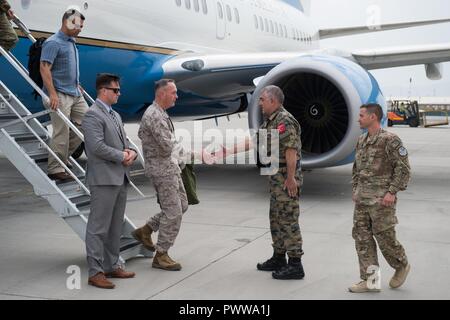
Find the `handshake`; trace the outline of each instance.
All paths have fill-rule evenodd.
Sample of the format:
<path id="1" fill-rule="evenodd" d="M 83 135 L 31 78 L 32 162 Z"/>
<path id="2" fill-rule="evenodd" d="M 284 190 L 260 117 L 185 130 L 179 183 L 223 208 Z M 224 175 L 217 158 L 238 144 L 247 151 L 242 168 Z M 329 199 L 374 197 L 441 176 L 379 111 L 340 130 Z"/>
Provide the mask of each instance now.
<path id="1" fill-rule="evenodd" d="M 221 165 L 223 159 L 226 158 L 229 153 L 228 149 L 225 146 L 221 145 L 212 145 L 212 144 L 201 150 L 201 157 L 202 163 L 208 164 L 209 165 L 216 164 L 220 163 Z"/>

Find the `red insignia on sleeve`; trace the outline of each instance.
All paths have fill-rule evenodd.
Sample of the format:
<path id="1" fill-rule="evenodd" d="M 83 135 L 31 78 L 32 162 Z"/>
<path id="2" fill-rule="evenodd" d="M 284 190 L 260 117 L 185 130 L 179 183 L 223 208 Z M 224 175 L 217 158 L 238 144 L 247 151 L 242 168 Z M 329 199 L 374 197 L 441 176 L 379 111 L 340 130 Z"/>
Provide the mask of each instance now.
<path id="1" fill-rule="evenodd" d="M 280 134 L 282 134 L 286 131 L 286 127 L 285 127 L 284 123 L 280 123 L 282 124 L 279 124 L 277 128 Z"/>

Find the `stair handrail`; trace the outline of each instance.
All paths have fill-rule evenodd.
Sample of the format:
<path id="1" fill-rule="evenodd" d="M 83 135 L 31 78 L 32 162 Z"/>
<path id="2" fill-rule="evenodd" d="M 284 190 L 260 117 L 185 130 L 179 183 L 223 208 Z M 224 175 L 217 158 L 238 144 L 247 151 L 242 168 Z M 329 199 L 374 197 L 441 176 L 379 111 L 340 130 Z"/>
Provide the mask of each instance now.
<path id="1" fill-rule="evenodd" d="M 45 103 L 49 103 L 49 98 L 41 88 L 29 77 L 29 73 L 27 69 L 15 58 L 15 56 L 5 50 L 0 46 L 0 51 L 5 57 L 8 61 L 22 76 L 38 93 L 42 98 Z M 36 40 L 26 25 L 21 20 L 15 13 L 12 20 L 18 28 L 22 30 L 32 43 L 36 43 Z M 56 112 L 60 117 L 74 132 L 83 142 L 84 140 L 84 136 L 82 132 L 57 108 Z M 136 144 L 127 136 L 126 137 L 133 148 L 135 149 L 142 166 L 145 167 L 145 163 L 144 158 L 140 150 Z M 91 104 L 91 105 L 95 103 L 95 101 L 80 85 L 80 91 L 84 96 Z M 135 184 L 131 181 L 129 181 L 130 185 L 135 189 L 137 193 L 143 197 L 146 197 Z M 79 170 L 80 168 L 83 173 L 85 171 L 80 167 L 76 161 L 72 161 L 76 166 Z"/>
<path id="2" fill-rule="evenodd" d="M 12 20 L 15 23 L 18 28 L 22 30 L 27 37 L 35 44 L 36 40 L 26 25 L 21 20 L 15 13 Z M 128 139 L 130 143 L 135 149 L 138 155 L 139 160 L 144 168 L 145 164 L 145 161 L 143 156 L 140 150 L 134 142 L 134 141 L 127 136 L 126 138 Z M 91 105 L 95 103 L 95 101 L 84 88 L 80 86 L 81 91 L 84 96 L 91 104 Z"/>
<path id="3" fill-rule="evenodd" d="M 51 148 L 39 135 L 28 123 L 11 105 L 3 96 L 4 95 L 0 95 L 0 98 L 18 118 L 18 119 L 22 121 L 23 123 L 27 128 L 38 140 L 47 150 L 59 163 L 66 171 L 70 173 L 70 174 L 81 188 L 85 191 L 87 195 L 90 195 L 90 191 L 67 166 L 56 154 Z M 1 47 L 0 45 L 0 49 L 4 49 Z"/>
<path id="4" fill-rule="evenodd" d="M 30 78 L 26 69 L 22 65 L 12 58 L 13 55 L 8 52 L 2 47 L 0 45 L 0 52 L 7 60 L 19 73 L 38 93 L 42 97 L 43 101 L 49 101 L 48 97 L 38 85 Z M 58 109 L 55 111 L 61 119 L 79 136 L 82 141 L 84 141 L 84 136 L 78 128 Z M 146 198 L 146 197 L 138 187 L 131 181 L 129 181 L 130 184 L 141 197 Z M 62 167 L 75 179 L 77 179 L 76 175 L 64 164 Z M 76 161 L 72 161 L 76 166 L 79 170 L 80 168 L 83 173 L 85 171 L 80 167 Z M 139 150 L 136 145 L 129 140 L 131 144 L 135 147 L 139 157 Z M 58 158 L 60 157 L 56 157 L 60 163 L 65 163 Z M 52 151 L 52 155 L 55 156 L 53 152 Z"/>

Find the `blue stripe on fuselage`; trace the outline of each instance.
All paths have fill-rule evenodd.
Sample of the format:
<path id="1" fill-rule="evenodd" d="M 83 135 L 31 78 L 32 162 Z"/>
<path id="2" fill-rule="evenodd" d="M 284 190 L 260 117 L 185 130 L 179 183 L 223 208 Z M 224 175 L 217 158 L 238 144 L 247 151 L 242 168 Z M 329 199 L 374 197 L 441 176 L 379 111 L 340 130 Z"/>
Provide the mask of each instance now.
<path id="1" fill-rule="evenodd" d="M 151 104 L 154 98 L 154 82 L 162 78 L 164 74 L 162 66 L 167 60 L 171 59 L 174 55 L 156 53 L 78 44 L 80 59 L 80 81 L 87 92 L 95 99 L 95 79 L 97 74 L 102 72 L 115 73 L 121 75 L 121 96 L 118 104 L 113 107 L 121 114 L 124 121 L 139 121 L 147 105 Z M 170 109 L 169 113 L 173 116 L 196 119 L 221 114 L 227 114 L 236 111 L 240 106 L 240 101 L 236 100 L 226 101 L 219 101 L 197 96 L 193 94 L 179 90 L 178 94 L 179 99 L 175 107 Z M 43 109 L 41 99 L 35 100 L 32 93 L 32 89 L 4 58 L 0 57 L 0 78 L 19 98 L 33 114 Z M 26 67 L 28 59 L 28 49 L 31 44 L 28 39 L 22 38 L 12 52 Z"/>
<path id="2" fill-rule="evenodd" d="M 122 95 L 115 109 L 125 116 L 136 114 L 145 103 L 151 103 L 153 100 L 153 89 L 154 81 L 161 79 L 163 75 L 162 64 L 173 56 L 171 55 L 102 47 L 78 44 L 80 60 L 80 82 L 92 97 L 96 97 L 95 86 L 96 75 L 103 72 L 114 73 L 121 76 Z M 32 113 L 42 109 L 42 104 L 40 100 L 35 100 L 31 94 L 32 89 L 3 58 L 0 64 L 1 78 L 8 86 L 30 110 Z M 28 49 L 31 43 L 28 39 L 21 38 L 13 53 L 22 63 L 26 67 L 28 58 Z"/>

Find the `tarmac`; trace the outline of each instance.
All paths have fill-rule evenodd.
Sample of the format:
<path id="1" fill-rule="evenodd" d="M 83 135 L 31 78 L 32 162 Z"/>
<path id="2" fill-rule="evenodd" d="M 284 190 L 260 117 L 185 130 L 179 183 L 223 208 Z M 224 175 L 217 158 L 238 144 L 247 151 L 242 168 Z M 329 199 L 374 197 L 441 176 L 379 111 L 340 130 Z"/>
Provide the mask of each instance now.
<path id="1" fill-rule="evenodd" d="M 184 216 L 180 233 L 169 255 L 182 264 L 182 271 L 172 272 L 151 268 L 151 258 L 138 258 L 127 261 L 126 268 L 137 273 L 134 279 L 114 279 L 115 290 L 103 290 L 87 285 L 87 273 L 84 242 L 53 211 L 45 200 L 35 196 L 31 186 L 7 159 L 0 156 L 0 300 L 31 299 L 71 299 L 234 300 L 364 299 L 374 300 L 385 299 L 450 299 L 450 127 L 418 128 L 399 126 L 390 129 L 401 137 L 409 152 L 412 169 L 412 179 L 407 190 L 400 193 L 397 211 L 399 222 L 397 229 L 399 241 L 404 245 L 412 267 L 410 275 L 402 287 L 395 290 L 389 288 L 388 283 L 393 271 L 380 254 L 382 291 L 378 293 L 350 294 L 346 288 L 359 281 L 357 258 L 351 233 L 353 209 L 351 198 L 351 164 L 339 167 L 313 170 L 304 173 L 304 184 L 301 200 L 300 224 L 304 242 L 303 264 L 307 276 L 302 280 L 279 281 L 271 278 L 271 272 L 256 271 L 256 263 L 266 260 L 272 253 L 268 216 L 269 204 L 267 177 L 261 176 L 255 165 L 196 165 L 200 204 L 191 207 Z M 159 212 L 155 197 L 146 200 L 127 203 L 126 215 L 138 226 L 144 224 L 148 217 Z M 81 271 L 81 287 L 72 289 L 71 274 L 66 272 L 70 266 L 78 266 Z M 234 117 L 229 122 L 224 118 L 219 119 L 219 128 L 246 126 L 246 119 Z M 147 195 L 155 195 L 150 182 L 144 177 L 137 180 Z M 132 137 L 136 137 L 137 125 L 127 125 L 126 130 Z M 193 122 L 175 123 L 177 128 L 193 129 Z M 214 120 L 203 121 L 206 127 L 215 127 Z"/>

